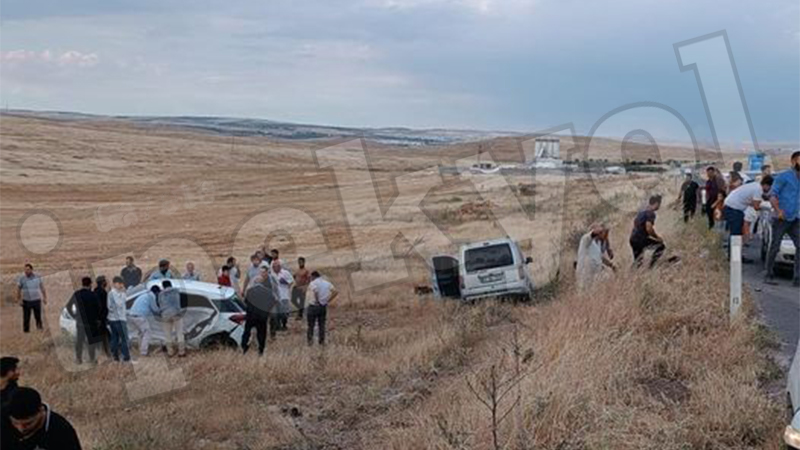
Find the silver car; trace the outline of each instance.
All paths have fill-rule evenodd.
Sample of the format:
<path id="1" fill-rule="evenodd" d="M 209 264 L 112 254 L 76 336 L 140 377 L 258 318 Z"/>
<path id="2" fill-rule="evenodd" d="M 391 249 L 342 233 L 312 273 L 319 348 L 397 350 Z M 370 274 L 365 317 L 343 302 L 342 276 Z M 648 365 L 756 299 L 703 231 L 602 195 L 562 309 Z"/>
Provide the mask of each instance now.
<path id="1" fill-rule="evenodd" d="M 181 305 L 187 310 L 183 319 L 186 345 L 193 348 L 224 347 L 240 347 L 242 339 L 245 317 L 244 306 L 232 288 L 204 282 L 178 279 L 172 279 L 171 284 L 180 291 Z M 59 320 L 61 329 L 74 338 L 76 334 L 75 314 L 76 314 L 74 302 L 70 301 L 63 309 Z M 161 287 L 162 280 L 152 280 L 128 290 L 127 308 L 130 309 L 137 298 L 146 292 L 154 285 Z M 151 316 L 149 319 L 153 342 L 164 342 L 163 328 L 158 318 Z M 129 327 L 129 336 L 135 340 L 135 334 Z"/>

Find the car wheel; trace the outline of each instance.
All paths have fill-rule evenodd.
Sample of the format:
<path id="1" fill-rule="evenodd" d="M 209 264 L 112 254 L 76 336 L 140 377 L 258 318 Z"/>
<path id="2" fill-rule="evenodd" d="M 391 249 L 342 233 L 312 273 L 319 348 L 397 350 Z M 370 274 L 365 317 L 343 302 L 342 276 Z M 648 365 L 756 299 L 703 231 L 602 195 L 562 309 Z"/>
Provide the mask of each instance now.
<path id="1" fill-rule="evenodd" d="M 228 335 L 223 333 L 219 333 L 205 338 L 201 341 L 200 348 L 206 350 L 236 349 L 238 346 L 236 342 Z"/>

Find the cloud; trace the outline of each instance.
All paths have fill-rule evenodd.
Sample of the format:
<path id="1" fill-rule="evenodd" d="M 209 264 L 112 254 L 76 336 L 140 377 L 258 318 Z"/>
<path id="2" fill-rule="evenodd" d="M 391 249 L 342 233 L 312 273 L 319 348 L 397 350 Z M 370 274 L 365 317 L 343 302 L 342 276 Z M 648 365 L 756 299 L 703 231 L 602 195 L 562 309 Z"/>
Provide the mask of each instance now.
<path id="1" fill-rule="evenodd" d="M 36 65 L 40 64 L 61 66 L 62 67 L 79 67 L 83 68 L 92 67 L 99 63 L 99 56 L 95 53 L 85 53 L 74 50 L 69 50 L 59 54 L 55 54 L 48 49 L 40 52 L 29 50 L 19 49 L 5 52 L 0 52 L 0 62 L 5 63 L 13 67 L 17 67 L 23 65 Z"/>

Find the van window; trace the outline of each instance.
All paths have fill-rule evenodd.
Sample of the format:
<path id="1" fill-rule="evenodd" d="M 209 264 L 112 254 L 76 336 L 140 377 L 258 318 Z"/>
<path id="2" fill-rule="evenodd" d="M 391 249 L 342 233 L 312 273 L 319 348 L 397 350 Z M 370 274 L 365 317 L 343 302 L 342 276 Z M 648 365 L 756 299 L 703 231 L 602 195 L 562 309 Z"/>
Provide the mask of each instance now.
<path id="1" fill-rule="evenodd" d="M 508 243 L 498 244 L 466 250 L 464 258 L 464 262 L 465 268 L 468 273 L 483 270 L 512 265 L 514 264 L 513 254 L 509 244 Z"/>

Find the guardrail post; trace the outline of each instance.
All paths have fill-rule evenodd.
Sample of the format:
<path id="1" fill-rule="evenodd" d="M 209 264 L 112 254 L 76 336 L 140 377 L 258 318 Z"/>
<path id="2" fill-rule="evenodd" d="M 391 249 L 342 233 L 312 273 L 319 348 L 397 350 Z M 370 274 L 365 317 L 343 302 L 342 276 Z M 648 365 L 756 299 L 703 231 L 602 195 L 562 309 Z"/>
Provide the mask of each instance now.
<path id="1" fill-rule="evenodd" d="M 738 313 L 742 302 L 742 236 L 730 236 L 730 243 L 730 319 L 733 320 Z"/>

